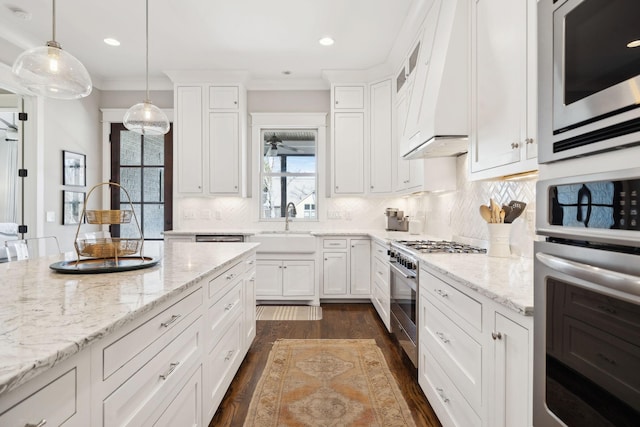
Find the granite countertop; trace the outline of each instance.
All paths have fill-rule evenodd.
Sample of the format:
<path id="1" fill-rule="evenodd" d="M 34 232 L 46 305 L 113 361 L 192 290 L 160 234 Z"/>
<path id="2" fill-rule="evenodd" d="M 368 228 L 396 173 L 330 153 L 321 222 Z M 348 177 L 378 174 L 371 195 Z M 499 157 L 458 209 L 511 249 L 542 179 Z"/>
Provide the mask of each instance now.
<path id="1" fill-rule="evenodd" d="M 145 255 L 162 257 L 160 263 L 150 268 L 132 271 L 103 274 L 60 274 L 51 270 L 48 266 L 62 258 L 48 257 L 0 264 L 0 395 L 19 386 L 43 371 L 48 369 L 164 302 L 197 286 L 207 275 L 227 269 L 258 245 L 254 243 L 226 243 L 222 245 L 207 245 L 178 242 L 166 245 L 145 243 Z M 75 254 L 67 254 L 67 259 L 75 259 Z"/>

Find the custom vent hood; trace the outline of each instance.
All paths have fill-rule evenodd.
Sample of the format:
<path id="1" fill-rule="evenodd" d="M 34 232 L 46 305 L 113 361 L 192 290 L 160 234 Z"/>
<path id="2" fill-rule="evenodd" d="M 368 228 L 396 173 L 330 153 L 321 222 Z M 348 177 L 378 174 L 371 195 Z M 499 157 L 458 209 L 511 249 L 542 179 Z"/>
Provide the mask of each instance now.
<path id="1" fill-rule="evenodd" d="M 457 156 L 468 151 L 469 93 L 469 24 L 468 0 L 434 0 L 426 15 L 423 27 L 423 33 L 414 84 L 410 94 L 402 145 L 409 148 L 402 154 L 404 159 Z"/>

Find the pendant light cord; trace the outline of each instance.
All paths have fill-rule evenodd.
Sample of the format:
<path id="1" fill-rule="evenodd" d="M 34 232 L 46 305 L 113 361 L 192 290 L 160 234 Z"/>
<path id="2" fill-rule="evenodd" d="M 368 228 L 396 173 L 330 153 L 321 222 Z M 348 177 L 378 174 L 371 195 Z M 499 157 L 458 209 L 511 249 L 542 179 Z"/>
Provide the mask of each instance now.
<path id="1" fill-rule="evenodd" d="M 149 96 L 149 21 L 148 0 L 146 0 L 146 101 L 144 102 L 150 103 Z"/>
<path id="2" fill-rule="evenodd" d="M 56 0 L 53 0 L 52 22 L 52 40 L 55 41 L 56 39 Z"/>

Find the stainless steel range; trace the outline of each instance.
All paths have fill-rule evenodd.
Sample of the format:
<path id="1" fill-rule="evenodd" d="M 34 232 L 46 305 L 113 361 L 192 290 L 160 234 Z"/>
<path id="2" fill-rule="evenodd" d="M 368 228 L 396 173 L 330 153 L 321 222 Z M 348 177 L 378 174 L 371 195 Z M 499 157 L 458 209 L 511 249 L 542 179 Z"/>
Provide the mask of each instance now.
<path id="1" fill-rule="evenodd" d="M 391 242 L 390 259 L 390 291 L 391 321 L 392 333 L 413 364 L 417 369 L 418 357 L 418 315 L 417 304 L 419 300 L 419 264 L 418 255 L 428 253 L 485 253 L 486 249 L 480 248 L 449 241 L 415 240 L 411 241 L 403 240 Z"/>

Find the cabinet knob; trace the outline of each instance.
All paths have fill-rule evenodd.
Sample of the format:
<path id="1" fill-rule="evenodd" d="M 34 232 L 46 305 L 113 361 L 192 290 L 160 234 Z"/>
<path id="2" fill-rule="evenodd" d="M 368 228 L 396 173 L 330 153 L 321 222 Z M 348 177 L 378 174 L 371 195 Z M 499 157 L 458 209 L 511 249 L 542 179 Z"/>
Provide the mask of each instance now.
<path id="1" fill-rule="evenodd" d="M 335 104 L 336 105 L 340 104 L 339 103 L 336 99 Z"/>
<path id="2" fill-rule="evenodd" d="M 336 185 L 335 188 L 337 191 L 339 188 L 339 186 Z"/>
<path id="3" fill-rule="evenodd" d="M 374 186 L 372 185 L 369 187 L 372 189 L 374 189 Z"/>
<path id="4" fill-rule="evenodd" d="M 511 143 L 511 147 L 512 149 L 516 149 L 519 148 L 519 143 L 517 142 L 513 142 L 515 143 Z"/>
<path id="5" fill-rule="evenodd" d="M 533 144 L 534 142 L 533 138 L 526 138 L 525 140 L 525 144 Z"/>
<path id="6" fill-rule="evenodd" d="M 34 424 L 30 423 L 25 425 L 25 427 L 42 427 L 46 425 L 47 423 L 46 419 L 43 419 L 38 422 L 39 423 Z"/>
<path id="7" fill-rule="evenodd" d="M 238 103 L 238 101 L 234 101 L 234 104 L 237 105 Z"/>
<path id="8" fill-rule="evenodd" d="M 499 332 L 495 332 L 495 331 L 491 333 L 491 335 L 493 340 L 501 340 L 502 338 L 502 334 Z"/>

